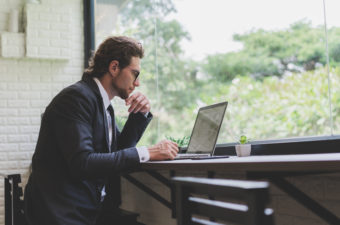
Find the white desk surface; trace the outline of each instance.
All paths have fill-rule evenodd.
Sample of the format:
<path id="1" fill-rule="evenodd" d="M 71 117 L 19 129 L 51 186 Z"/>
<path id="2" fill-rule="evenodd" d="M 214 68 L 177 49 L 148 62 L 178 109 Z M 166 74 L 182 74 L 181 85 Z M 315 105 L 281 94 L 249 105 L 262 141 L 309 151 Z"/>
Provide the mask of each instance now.
<path id="1" fill-rule="evenodd" d="M 326 153 L 324 154 L 308 154 L 286 155 L 274 155 L 256 156 L 242 157 L 230 156 L 229 158 L 197 160 L 181 160 L 155 161 L 142 163 L 142 169 L 151 170 L 183 170 L 206 171 L 264 171 L 268 172 L 273 171 L 279 172 L 277 171 L 299 171 L 304 172 L 309 171 L 332 172 L 340 172 L 340 153 Z"/>

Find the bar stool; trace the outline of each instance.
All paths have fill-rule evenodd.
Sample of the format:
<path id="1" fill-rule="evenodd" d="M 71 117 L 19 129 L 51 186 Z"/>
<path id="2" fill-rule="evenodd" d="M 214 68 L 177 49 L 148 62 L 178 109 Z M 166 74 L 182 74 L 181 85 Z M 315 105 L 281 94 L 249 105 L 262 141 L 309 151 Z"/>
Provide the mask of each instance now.
<path id="1" fill-rule="evenodd" d="M 19 174 L 13 174 L 9 175 L 3 175 L 4 177 L 5 185 L 4 189 L 5 203 L 5 225 L 27 225 L 24 215 L 24 203 L 22 198 L 23 194 L 23 191 L 21 186 L 18 185 L 21 183 L 21 175 Z"/>

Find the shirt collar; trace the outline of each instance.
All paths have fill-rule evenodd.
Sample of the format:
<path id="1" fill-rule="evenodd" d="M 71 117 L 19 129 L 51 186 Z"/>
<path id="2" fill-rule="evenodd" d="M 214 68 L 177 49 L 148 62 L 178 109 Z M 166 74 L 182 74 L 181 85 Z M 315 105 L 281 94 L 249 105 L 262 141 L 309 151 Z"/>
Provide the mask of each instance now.
<path id="1" fill-rule="evenodd" d="M 102 97 L 105 109 L 109 108 L 107 107 L 111 104 L 111 100 L 110 102 L 108 95 L 106 91 L 102 85 L 98 78 L 94 77 L 96 78 L 93 78 L 97 85 L 99 89 L 101 96 Z"/>

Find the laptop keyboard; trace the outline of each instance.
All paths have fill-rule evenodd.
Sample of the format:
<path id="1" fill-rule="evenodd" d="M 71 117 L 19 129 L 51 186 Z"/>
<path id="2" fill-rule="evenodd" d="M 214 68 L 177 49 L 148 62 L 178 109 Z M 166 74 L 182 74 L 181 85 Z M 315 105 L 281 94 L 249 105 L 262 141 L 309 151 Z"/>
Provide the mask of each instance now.
<path id="1" fill-rule="evenodd" d="M 207 157 L 211 155 L 209 154 L 176 154 L 178 155 L 174 158 L 177 159 L 187 159 L 196 158 Z"/>

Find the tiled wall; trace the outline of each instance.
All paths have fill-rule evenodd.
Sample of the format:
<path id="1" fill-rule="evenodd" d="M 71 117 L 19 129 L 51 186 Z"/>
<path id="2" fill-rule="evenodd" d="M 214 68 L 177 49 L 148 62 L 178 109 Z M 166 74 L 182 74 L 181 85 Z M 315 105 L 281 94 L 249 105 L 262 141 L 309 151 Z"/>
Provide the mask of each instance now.
<path id="1" fill-rule="evenodd" d="M 26 27 L 25 31 L 26 35 L 27 50 L 26 55 L 33 58 L 70 59 L 70 50 L 71 42 L 70 38 L 71 26 L 70 22 L 71 20 L 72 10 L 65 4 L 60 4 L 59 2 L 52 4 L 27 4 L 25 8 Z"/>
<path id="2" fill-rule="evenodd" d="M 40 116 L 44 109 L 53 97 L 64 87 L 79 80 L 83 71 L 83 42 L 83 9 L 82 0 L 41 0 L 41 6 L 43 6 L 44 10 L 49 12 L 49 17 L 53 17 L 53 13 L 63 14 L 55 10 L 60 4 L 67 8 L 71 13 L 69 18 L 61 15 L 60 20 L 68 20 L 68 25 L 71 31 L 66 34 L 60 35 L 51 42 L 48 36 L 39 35 L 39 42 L 50 44 L 54 48 L 53 44 L 62 43 L 66 39 L 70 40 L 68 49 L 69 59 L 46 59 L 41 59 L 39 56 L 33 59 L 28 57 L 8 58 L 0 57 L 0 173 L 10 174 L 13 173 L 22 173 L 24 184 L 27 179 L 27 172 L 36 143 L 40 125 Z M 0 34 L 7 32 L 7 22 L 11 9 L 19 9 L 21 17 L 21 21 L 23 17 L 22 13 L 26 0 L 0 0 Z M 46 31 L 46 26 L 52 28 L 60 25 L 60 21 L 43 19 L 37 10 L 37 15 L 40 20 L 45 22 L 35 27 L 37 30 Z M 4 224 L 3 178 L 0 178 L 0 225 Z M 12 39 L 11 44 L 16 42 Z M 22 26 L 20 32 L 23 32 Z M 60 55 L 55 55 L 59 58 Z"/>

